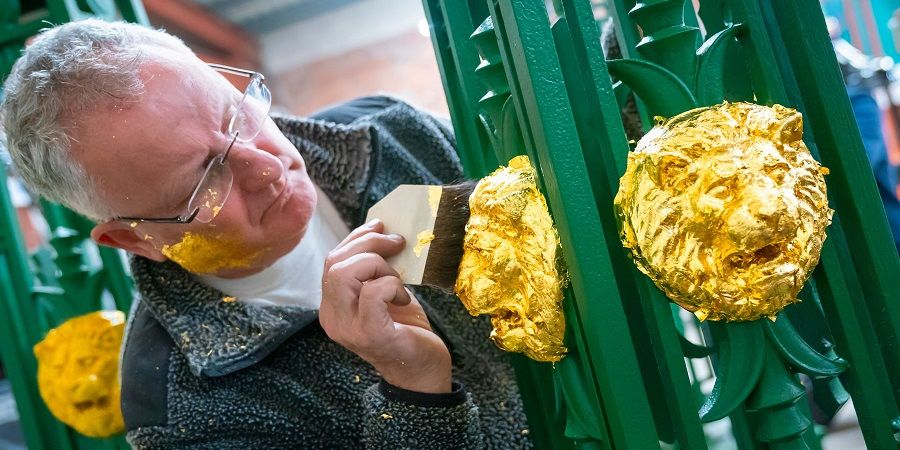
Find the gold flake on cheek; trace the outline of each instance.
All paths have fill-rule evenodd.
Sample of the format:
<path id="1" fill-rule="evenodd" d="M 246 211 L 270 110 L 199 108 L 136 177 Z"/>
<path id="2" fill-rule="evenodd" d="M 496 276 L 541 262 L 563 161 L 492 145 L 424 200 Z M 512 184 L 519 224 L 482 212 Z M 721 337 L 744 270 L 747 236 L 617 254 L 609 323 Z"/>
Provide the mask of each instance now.
<path id="1" fill-rule="evenodd" d="M 215 235 L 187 232 L 178 243 L 170 245 L 164 245 L 161 251 L 165 256 L 192 273 L 211 274 L 224 269 L 236 269 L 248 267 L 255 263 L 269 248 L 250 248 L 237 237 L 225 234 L 219 234 Z"/>

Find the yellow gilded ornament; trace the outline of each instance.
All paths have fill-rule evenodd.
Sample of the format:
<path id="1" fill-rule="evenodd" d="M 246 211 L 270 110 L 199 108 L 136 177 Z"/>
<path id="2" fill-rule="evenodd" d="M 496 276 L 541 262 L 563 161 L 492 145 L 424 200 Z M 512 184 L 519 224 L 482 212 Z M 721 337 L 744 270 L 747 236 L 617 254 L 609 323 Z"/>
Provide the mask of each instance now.
<path id="1" fill-rule="evenodd" d="M 765 317 L 772 318 L 787 305 L 797 301 L 797 295 L 818 261 L 833 211 L 828 207 L 824 175 L 829 172 L 813 159 L 802 140 L 802 115 L 795 110 L 778 105 L 770 107 L 747 103 L 728 103 L 691 110 L 660 123 L 642 138 L 630 156 L 614 203 L 621 228 L 621 239 L 637 265 L 670 299 L 703 320 L 750 321 Z"/>
<path id="2" fill-rule="evenodd" d="M 518 156 L 511 160 L 508 167 L 499 169 L 479 182 L 470 198 L 470 218 L 466 227 L 463 250 L 455 291 L 471 315 L 490 314 L 493 326 L 492 339 L 502 350 L 524 353 L 537 361 L 559 361 L 566 352 L 563 342 L 565 322 L 561 308 L 562 290 L 565 281 L 558 266 L 557 253 L 559 238 L 548 211 L 546 203 L 535 182 L 536 174 L 526 156 Z"/>
<path id="3" fill-rule="evenodd" d="M 125 315 L 118 311 L 99 311 L 70 319 L 48 333 L 46 337 L 33 348 L 38 362 L 38 384 L 41 397 L 55 417 L 84 435 L 94 437 L 105 437 L 120 433 L 124 430 L 124 423 L 120 407 L 120 391 L 118 371 L 119 352 L 124 330 Z"/>

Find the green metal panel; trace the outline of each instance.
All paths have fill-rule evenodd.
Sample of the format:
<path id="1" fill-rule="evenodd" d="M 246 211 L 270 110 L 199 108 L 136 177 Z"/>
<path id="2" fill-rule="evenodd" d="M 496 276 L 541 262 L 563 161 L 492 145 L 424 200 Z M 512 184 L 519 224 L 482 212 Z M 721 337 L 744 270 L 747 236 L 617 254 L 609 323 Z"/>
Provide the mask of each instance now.
<path id="1" fill-rule="evenodd" d="M 38 396 L 36 378 L 36 362 L 30 351 L 32 346 L 40 339 L 40 330 L 35 326 L 37 321 L 24 319 L 32 319 L 38 316 L 33 299 L 31 278 L 20 233 L 17 227 L 17 219 L 6 189 L 5 169 L 0 171 L 0 251 L 3 255 L 0 259 L 0 324 L 0 356 L 4 363 L 4 368 L 14 392 L 23 434 L 29 449 L 71 449 L 65 427 L 53 418 Z"/>
<path id="2" fill-rule="evenodd" d="M 853 368 L 845 376 L 868 445 L 872 448 L 889 448 L 892 441 L 890 423 L 897 415 L 898 366 L 897 361 L 898 318 L 898 256 L 886 246 L 887 226 L 844 89 L 841 83 L 831 46 L 825 39 L 804 39 L 804 36 L 825 36 L 825 27 L 816 3 L 805 1 L 787 6 L 777 2 L 761 3 L 766 30 L 772 35 L 773 49 L 770 61 L 776 62 L 785 81 L 783 98 L 790 98 L 798 103 L 807 120 L 807 133 L 815 139 L 809 146 L 833 172 L 828 178 L 831 196 L 838 214 L 822 257 L 822 264 L 816 274 L 828 322 L 835 335 L 838 351 L 847 358 Z M 786 42 L 801 42 L 803 45 L 785 45 Z"/>
<path id="3" fill-rule="evenodd" d="M 565 421 L 564 437 L 575 438 L 568 416 L 574 409 L 602 415 L 599 432 L 586 441 L 602 448 L 651 448 L 656 438 L 684 449 L 706 448 L 700 422 L 730 416 L 738 448 L 820 448 L 819 438 L 811 424 L 807 395 L 796 374 L 805 373 L 814 379 L 816 401 L 833 411 L 852 394 L 869 448 L 894 448 L 900 419 L 897 415 L 900 286 L 897 255 L 890 249 L 886 225 L 816 1 L 699 0 L 699 23 L 688 3 L 680 0 L 609 0 L 625 60 L 604 63 L 599 51 L 597 27 L 592 21 L 588 0 L 554 0 L 555 23 L 550 24 L 542 1 L 480 0 L 452 2 L 426 1 L 432 22 L 487 5 L 492 18 L 474 30 L 472 43 L 482 59 L 476 71 L 487 87 L 476 108 L 477 94 L 464 99 L 452 89 L 446 90 L 455 121 L 482 117 L 490 142 L 479 136 L 478 152 L 492 147 L 500 160 L 525 151 L 538 168 L 574 280 L 566 312 L 570 325 L 568 340 L 578 359 L 574 378 L 555 377 L 562 385 L 557 396 L 526 396 L 526 401 L 545 402 L 544 408 L 528 408 L 530 421 L 536 409 L 552 429 Z M 818 268 L 801 296 L 805 303 L 788 307 L 774 323 L 766 320 L 742 324 L 710 324 L 709 347 L 688 343 L 673 322 L 666 299 L 627 259 L 618 241 L 611 205 L 628 152 L 616 98 L 635 91 L 644 114 L 670 116 L 691 108 L 732 99 L 799 108 L 806 121 L 805 139 L 814 156 L 833 170 L 827 180 L 835 216 Z M 717 384 L 700 409 L 682 358 L 703 358 L 710 355 L 716 367 Z M 642 384 L 618 385 L 606 363 L 609 338 L 632 365 L 635 356 Z M 619 421 L 629 406 L 645 417 L 649 406 L 654 427 L 639 430 Z M 542 449 L 567 444 L 551 429 L 536 441 Z M 577 389 L 586 389 L 597 404 L 565 405 Z M 445 41 L 450 53 L 470 52 L 463 40 Z M 644 393 L 622 403 L 620 389 L 643 389 Z M 455 60 L 453 67 L 460 79 L 468 76 L 472 68 Z M 622 435 L 654 432 L 653 439 L 637 442 Z M 564 402 L 562 410 L 545 404 L 551 400 Z M 525 376 L 523 391 L 533 391 Z M 437 54 L 446 69 L 448 56 Z M 458 128 L 460 143 L 469 138 Z M 618 82 L 614 90 L 607 69 Z M 610 321 L 624 321 L 612 330 Z M 472 176 L 484 173 L 467 167 Z"/>
<path id="4" fill-rule="evenodd" d="M 0 169 L 0 353 L 13 390 L 26 443 L 30 450 L 121 449 L 129 448 L 122 436 L 105 439 L 93 439 L 78 434 L 55 419 L 46 408 L 37 392 L 36 374 L 37 368 L 32 348 L 49 330 L 72 316 L 111 307 L 128 312 L 133 296 L 133 287 L 121 252 L 107 248 L 98 248 L 89 241 L 90 222 L 58 205 L 42 203 L 42 210 L 52 230 L 50 242 L 52 249 L 41 249 L 32 261 L 23 246 L 16 216 L 6 191 L 6 167 Z M 59 23 L 91 17 L 113 20 L 120 18 L 147 24 L 146 15 L 140 1 L 116 0 L 94 0 L 90 1 L 62 0 L 48 1 L 46 9 L 33 12 L 25 22 L 19 17 L 21 9 L 18 1 L 0 0 L 0 79 L 8 74 L 27 38 L 35 34 L 48 23 Z"/>
<path id="5" fill-rule="evenodd" d="M 479 59 L 476 49 L 466 44 L 475 26 L 474 20 L 482 20 L 487 14 L 486 6 L 482 5 L 482 9 L 463 7 L 447 9 L 433 1 L 425 11 L 431 28 L 431 34 L 445 91 L 452 93 L 447 100 L 455 102 L 450 109 L 457 138 L 457 146 L 462 149 L 459 153 L 462 162 L 467 171 L 475 176 L 483 176 L 498 165 L 492 154 L 485 146 L 487 139 L 474 107 L 479 97 L 483 94 L 480 84 L 472 70 L 464 70 L 478 65 Z"/>

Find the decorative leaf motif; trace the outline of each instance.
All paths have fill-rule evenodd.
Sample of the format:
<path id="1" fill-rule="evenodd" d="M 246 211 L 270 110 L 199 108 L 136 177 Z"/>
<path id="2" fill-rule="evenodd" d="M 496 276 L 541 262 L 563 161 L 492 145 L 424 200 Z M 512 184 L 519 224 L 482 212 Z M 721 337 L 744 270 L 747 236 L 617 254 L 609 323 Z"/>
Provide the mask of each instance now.
<path id="1" fill-rule="evenodd" d="M 766 347 L 764 333 L 759 320 L 754 322 L 719 324 L 709 324 L 719 339 L 720 353 L 719 363 L 716 369 L 716 382 L 709 396 L 699 410 L 702 422 L 710 422 L 723 418 L 739 407 L 754 389 L 762 371 Z"/>
<path id="2" fill-rule="evenodd" d="M 701 105 L 710 105 L 720 103 L 724 98 L 725 87 L 724 82 L 724 74 L 728 45 L 744 27 L 742 24 L 736 24 L 721 31 L 710 37 L 697 51 L 699 61 L 695 93 Z"/>
<path id="3" fill-rule="evenodd" d="M 786 363 L 779 357 L 778 352 L 771 343 L 767 343 L 765 362 L 762 373 L 753 391 L 745 403 L 745 408 L 749 411 L 755 411 L 756 423 L 754 435 L 758 441 L 770 444 L 769 448 L 792 449 L 809 449 L 802 436 L 811 426 L 813 422 L 806 411 L 806 388 L 788 368 Z"/>
<path id="4" fill-rule="evenodd" d="M 813 377 L 831 377 L 839 375 L 847 369 L 847 362 L 839 357 L 832 359 L 821 354 L 804 341 L 787 319 L 783 317 L 773 322 L 766 323 L 766 332 L 774 346 L 785 359 L 802 372 Z"/>
<path id="5" fill-rule="evenodd" d="M 566 425 L 564 435 L 569 438 L 581 440 L 586 439 L 603 440 L 602 414 L 596 405 L 592 403 L 586 394 L 588 387 L 583 385 L 585 380 L 580 367 L 581 361 L 579 350 L 573 347 L 567 356 L 555 365 L 554 378 L 559 378 L 557 385 L 561 388 L 563 400 L 566 406 Z"/>
<path id="6" fill-rule="evenodd" d="M 828 417 L 833 416 L 846 402 L 850 400 L 850 394 L 846 391 L 839 378 L 835 377 L 813 379 L 812 384 L 813 398 L 815 403 L 823 413 Z"/>
<path id="7" fill-rule="evenodd" d="M 672 117 L 682 112 L 698 107 L 697 102 L 687 85 L 672 72 L 656 64 L 647 61 L 630 59 L 608 61 L 609 72 L 623 83 L 631 87 L 634 92 L 646 105 L 653 116 Z"/>
<path id="8" fill-rule="evenodd" d="M 698 14 L 703 24 L 707 34 L 715 33 L 725 28 L 725 12 L 721 1 L 705 1 L 699 6 Z"/>

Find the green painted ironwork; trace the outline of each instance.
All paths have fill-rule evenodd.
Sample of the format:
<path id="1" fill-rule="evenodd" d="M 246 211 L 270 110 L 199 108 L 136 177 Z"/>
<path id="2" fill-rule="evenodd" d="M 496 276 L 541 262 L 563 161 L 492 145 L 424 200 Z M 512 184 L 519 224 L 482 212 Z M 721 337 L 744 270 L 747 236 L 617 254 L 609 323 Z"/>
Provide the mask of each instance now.
<path id="1" fill-rule="evenodd" d="M 869 448 L 895 448 L 900 440 L 900 273 L 900 262 L 887 245 L 887 228 L 816 0 L 700 0 L 699 22 L 687 2 L 668 0 L 609 0 L 625 59 L 607 63 L 601 55 L 599 32 L 588 0 L 556 0 L 548 12 L 544 0 L 424 0 L 463 163 L 471 176 L 480 177 L 515 155 L 528 153 L 540 173 L 541 185 L 561 233 L 562 249 L 570 269 L 571 285 L 566 292 L 567 342 L 572 354 L 554 366 L 515 359 L 533 439 L 539 448 L 656 448 L 660 441 L 685 449 L 707 448 L 701 422 L 729 416 L 739 448 L 817 449 L 805 391 L 796 374 L 804 373 L 814 380 L 816 402 L 834 410 L 851 395 Z M 687 341 L 664 296 L 629 262 L 620 245 L 611 206 L 629 149 L 616 98 L 627 91 L 636 93 L 644 117 L 673 115 L 690 108 L 734 99 L 797 107 L 806 117 L 805 139 L 815 157 L 831 168 L 828 193 L 836 213 L 818 268 L 801 297 L 805 302 L 787 308 L 775 322 L 709 325 L 706 346 Z M 95 440 L 78 436 L 51 418 L 36 393 L 31 346 L 50 328 L 69 316 L 100 308 L 101 301 L 126 311 L 132 291 L 119 253 L 85 243 L 89 223 L 56 205 L 42 205 L 52 229 L 53 258 L 41 251 L 29 265 L 4 187 L 0 182 L 0 353 L 14 388 L 29 449 L 122 448 L 122 439 Z M 19 2 L 0 0 L 0 70 L 7 73 L 25 39 L 43 26 L 42 20 L 58 23 L 94 15 L 111 18 L 117 9 L 126 20 L 147 22 L 139 3 L 106 0 L 49 2 L 48 8 L 21 24 Z M 711 395 L 699 398 L 683 359 L 712 358 L 718 376 Z"/>
<path id="2" fill-rule="evenodd" d="M 36 379 L 37 368 L 32 348 L 48 331 L 70 317 L 102 309 L 113 308 L 128 312 L 133 296 L 133 287 L 121 252 L 107 248 L 99 248 L 89 241 L 90 222 L 57 204 L 41 203 L 41 209 L 51 229 L 50 245 L 30 257 L 23 246 L 15 212 L 6 191 L 6 167 L 0 167 L 0 355 L 14 394 L 19 414 L 19 421 L 29 450 L 74 450 L 88 449 L 109 450 L 129 448 L 122 436 L 105 439 L 88 438 L 79 434 L 53 418 L 38 395 Z M 5 78 L 20 53 L 26 39 L 51 23 L 55 24 L 92 17 L 114 20 L 120 19 L 148 24 L 142 3 L 130 0 L 49 0 L 44 7 L 23 16 L 20 1 L 0 0 L 0 79 Z"/>
<path id="3" fill-rule="evenodd" d="M 807 390 L 797 375 L 802 373 L 812 380 L 814 399 L 822 409 L 833 412 L 851 396 L 869 448 L 895 448 L 898 444 L 900 304 L 900 261 L 889 245 L 887 226 L 816 0 L 700 0 L 697 14 L 682 0 L 608 0 L 624 59 L 605 62 L 600 49 L 600 38 L 589 0 L 554 0 L 549 12 L 545 0 L 424 0 L 463 161 L 470 176 L 480 177 L 515 154 L 529 154 L 540 175 L 542 188 L 560 231 L 563 254 L 571 270 L 572 287 L 567 293 L 568 342 L 574 357 L 551 367 L 526 361 L 517 367 L 535 442 L 539 448 L 656 448 L 658 440 L 685 449 L 708 448 L 701 423 L 728 417 L 739 449 L 820 449 L 811 418 Z M 629 148 L 620 117 L 619 103 L 629 91 L 637 95 L 643 117 L 672 116 L 689 109 L 726 100 L 788 105 L 804 113 L 806 142 L 814 156 L 832 171 L 826 180 L 835 217 L 817 270 L 801 295 L 802 303 L 788 307 L 775 321 L 703 325 L 708 344 L 694 344 L 681 335 L 667 299 L 630 263 L 619 243 L 612 202 Z M 684 360 L 710 357 L 717 377 L 711 394 L 699 397 L 686 369 Z M 554 390 L 546 390 L 547 377 L 554 378 Z"/>

